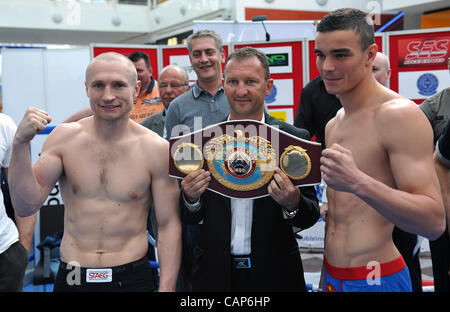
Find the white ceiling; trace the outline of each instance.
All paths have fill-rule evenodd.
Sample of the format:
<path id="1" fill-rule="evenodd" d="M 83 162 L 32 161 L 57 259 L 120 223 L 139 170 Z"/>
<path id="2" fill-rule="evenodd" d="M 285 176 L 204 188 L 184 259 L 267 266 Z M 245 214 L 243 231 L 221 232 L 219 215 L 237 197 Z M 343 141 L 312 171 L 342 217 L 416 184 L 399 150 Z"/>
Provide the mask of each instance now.
<path id="1" fill-rule="evenodd" d="M 120 6 L 121 10 L 104 5 L 100 6 L 91 5 L 88 9 L 82 4 L 81 17 L 82 23 L 79 27 L 67 26 L 68 16 L 74 12 L 61 4 L 44 7 L 45 1 L 34 1 L 18 0 L 10 1 L 0 0 L 0 44 L 15 43 L 54 44 L 87 45 L 91 43 L 145 44 L 167 37 L 192 30 L 194 20 L 225 19 L 234 17 L 230 15 L 230 10 L 236 12 L 236 8 L 223 7 L 225 2 L 232 6 L 234 1 L 201 1 L 208 6 L 196 7 L 190 4 L 199 1 L 177 0 L 167 1 L 151 11 L 145 6 L 130 5 Z M 384 12 L 388 11 L 393 12 L 406 11 L 405 17 L 420 19 L 420 14 L 424 12 L 449 7 L 449 0 L 379 0 Z M 55 14 L 60 14 L 63 22 L 55 23 L 53 19 Z M 112 20 L 117 17 L 121 18 L 120 26 L 112 25 Z M 284 2 L 283 0 L 274 0 L 273 5 Z M 324 10 L 332 10 L 332 7 L 323 7 Z M 328 1 L 328 5 L 336 5 L 336 3 Z M 246 3 L 258 1 L 242 0 Z M 420 20 L 413 24 L 420 25 Z M 213 3 L 209 8 L 207 3 Z"/>

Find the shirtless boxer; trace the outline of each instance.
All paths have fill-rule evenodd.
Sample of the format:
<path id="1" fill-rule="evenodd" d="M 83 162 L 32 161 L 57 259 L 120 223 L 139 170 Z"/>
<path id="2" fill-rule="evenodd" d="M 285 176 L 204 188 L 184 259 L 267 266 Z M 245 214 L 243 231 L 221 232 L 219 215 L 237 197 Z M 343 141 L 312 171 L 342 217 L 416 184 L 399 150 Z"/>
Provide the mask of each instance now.
<path id="1" fill-rule="evenodd" d="M 176 180 L 168 177 L 168 142 L 128 118 L 134 98 L 138 94 L 140 86 L 133 63 L 123 56 L 115 53 L 106 53 L 98 56 L 87 66 L 85 87 L 94 115 L 78 122 L 61 124 L 54 129 L 45 141 L 41 155 L 32 168 L 30 160 L 29 143 L 38 131 L 43 130 L 52 119 L 46 112 L 32 107 L 28 108 L 23 119 L 19 125 L 14 139 L 10 175 L 11 195 L 14 207 L 20 216 L 31 215 L 40 209 L 58 179 L 65 208 L 64 233 L 60 250 L 62 264 L 55 280 L 55 291 L 145 291 L 153 289 L 149 262 L 146 258 L 148 243 L 146 232 L 148 207 L 154 202 L 159 229 L 158 250 L 161 276 L 159 291 L 174 291 L 180 260 L 180 238 L 181 230 L 178 212 L 179 189 Z M 73 276 L 77 268 L 67 264 L 77 263 L 80 277 Z"/>
<path id="2" fill-rule="evenodd" d="M 324 81 L 327 92 L 338 95 L 343 107 L 326 126 L 326 149 L 322 152 L 321 165 L 324 179 L 328 186 L 327 194 L 329 207 L 324 259 L 325 275 L 323 286 L 324 291 L 411 291 L 411 284 L 407 268 L 392 240 L 393 224 L 408 232 L 419 234 L 433 240 L 444 231 L 444 211 L 437 177 L 434 170 L 432 157 L 433 149 L 432 131 L 428 121 L 415 104 L 377 83 L 372 73 L 372 64 L 377 52 L 372 25 L 364 12 L 354 9 L 340 9 L 322 18 L 317 30 L 315 52 L 317 56 L 317 66 Z"/>

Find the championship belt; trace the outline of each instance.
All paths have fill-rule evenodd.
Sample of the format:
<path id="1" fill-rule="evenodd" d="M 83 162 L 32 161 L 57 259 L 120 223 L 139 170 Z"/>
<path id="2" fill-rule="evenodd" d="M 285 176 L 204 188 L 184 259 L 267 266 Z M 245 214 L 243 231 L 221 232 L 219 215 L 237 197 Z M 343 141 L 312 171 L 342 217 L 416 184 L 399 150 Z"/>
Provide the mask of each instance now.
<path id="1" fill-rule="evenodd" d="M 321 144 L 298 138 L 275 127 L 253 120 L 235 120 L 223 122 L 182 136 L 170 138 L 169 175 L 173 177 L 182 178 L 192 172 L 203 168 L 211 173 L 212 178 L 209 184 L 208 189 L 232 198 L 256 198 L 268 195 L 267 187 L 275 172 L 277 165 L 289 177 L 295 186 L 319 184 L 321 179 L 320 166 Z"/>

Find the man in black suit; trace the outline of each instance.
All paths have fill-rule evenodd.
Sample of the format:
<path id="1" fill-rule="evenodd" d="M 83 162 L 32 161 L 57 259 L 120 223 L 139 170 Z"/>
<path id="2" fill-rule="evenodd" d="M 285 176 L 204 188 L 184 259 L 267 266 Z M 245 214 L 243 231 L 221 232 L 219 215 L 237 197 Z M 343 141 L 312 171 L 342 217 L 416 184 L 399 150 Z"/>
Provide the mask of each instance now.
<path id="1" fill-rule="evenodd" d="M 306 291 L 300 252 L 291 226 L 305 229 L 315 224 L 319 216 L 319 207 L 314 187 L 295 187 L 287 176 L 278 167 L 268 187 L 269 196 L 256 199 L 231 199 L 206 189 L 211 179 L 210 172 L 202 169 L 188 174 L 181 183 L 183 192 L 181 197 L 182 217 L 185 222 L 201 223 L 200 237 L 194 252 L 197 259 L 196 266 L 193 270 L 193 291 Z M 269 66 L 265 54 L 253 48 L 246 47 L 232 52 L 228 58 L 225 69 L 224 89 L 230 105 L 229 120 L 250 119 L 276 126 L 281 130 L 303 139 L 310 139 L 309 132 L 276 120 L 264 111 L 264 99 L 270 92 L 274 82 L 270 77 Z"/>

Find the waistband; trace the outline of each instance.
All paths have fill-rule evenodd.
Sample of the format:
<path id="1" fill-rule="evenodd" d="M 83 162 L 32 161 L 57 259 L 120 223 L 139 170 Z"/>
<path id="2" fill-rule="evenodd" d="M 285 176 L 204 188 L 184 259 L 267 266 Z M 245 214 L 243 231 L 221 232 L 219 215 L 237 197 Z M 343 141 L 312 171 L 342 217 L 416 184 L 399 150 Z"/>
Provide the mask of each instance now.
<path id="1" fill-rule="evenodd" d="M 146 256 L 138 260 L 125 264 L 117 266 L 111 267 L 93 268 L 79 267 L 81 271 L 82 272 L 88 269 L 111 269 L 113 273 L 117 273 L 136 268 L 145 265 L 151 265 L 149 264 L 149 260 Z M 60 261 L 60 267 L 61 267 L 66 270 L 70 270 L 67 268 L 68 264 L 62 261 Z M 74 269 L 69 269 L 72 270 Z"/>
<path id="2" fill-rule="evenodd" d="M 328 274 L 337 279 L 346 280 L 361 280 L 366 279 L 369 275 L 373 273 L 376 268 L 372 265 L 368 264 L 368 266 L 354 267 L 347 268 L 334 266 L 328 263 L 325 255 L 324 254 L 323 259 L 324 266 Z M 385 263 L 379 264 L 379 276 L 382 277 L 390 275 L 397 273 L 402 270 L 406 267 L 404 260 L 401 255 L 396 259 Z"/>

